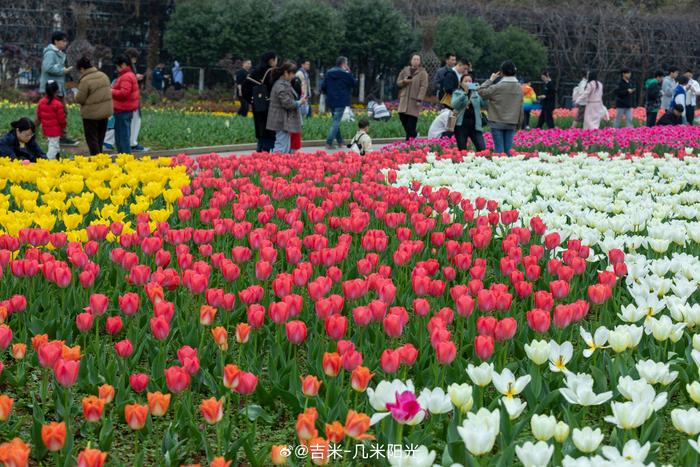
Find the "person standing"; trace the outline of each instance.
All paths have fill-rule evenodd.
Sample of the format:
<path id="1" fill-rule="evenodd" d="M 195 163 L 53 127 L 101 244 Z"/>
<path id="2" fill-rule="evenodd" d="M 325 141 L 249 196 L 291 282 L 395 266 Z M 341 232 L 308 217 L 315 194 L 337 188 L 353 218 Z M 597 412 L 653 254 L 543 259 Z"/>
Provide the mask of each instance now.
<path id="1" fill-rule="evenodd" d="M 299 109 L 303 101 L 293 88 L 291 82 L 295 77 L 296 65 L 292 62 L 286 62 L 280 67 L 273 70 L 271 78 L 275 80 L 270 95 L 270 103 L 266 126 L 267 130 L 276 132 L 273 153 L 291 153 L 291 143 L 290 134 L 301 132 L 301 121 Z"/>
<path id="2" fill-rule="evenodd" d="M 44 135 L 47 139 L 48 143 L 48 149 L 46 155 L 47 159 L 53 160 L 56 159 L 60 152 L 60 146 L 59 142 L 60 136 L 66 126 L 66 115 L 62 103 L 58 100 L 57 95 L 59 88 L 55 81 L 49 80 L 45 86 L 45 95 L 40 100 L 37 107 L 36 114 L 38 124 L 41 125 Z"/>
<path id="3" fill-rule="evenodd" d="M 159 63 L 152 72 L 152 76 L 151 85 L 161 98 L 162 97 L 165 89 L 165 76 L 164 72 L 165 66 L 163 63 Z"/>
<path id="4" fill-rule="evenodd" d="M 473 82 L 471 75 L 466 74 L 461 77 L 459 89 L 452 94 L 452 109 L 456 113 L 455 134 L 458 149 L 463 150 L 467 150 L 467 140 L 470 139 L 474 145 L 477 152 L 483 151 L 486 147 L 483 136 L 481 109 L 483 103 L 476 89 L 476 85 Z"/>
<path id="5" fill-rule="evenodd" d="M 93 67 L 88 57 L 83 57 L 76 63 L 81 75 L 78 84 L 78 91 L 74 98 L 81 107 L 80 111 L 83 123 L 85 137 L 91 156 L 102 153 L 108 120 L 113 112 L 110 81 L 107 75 Z"/>
<path id="6" fill-rule="evenodd" d="M 621 126 L 623 116 L 625 119 L 625 126 L 629 128 L 633 127 L 632 109 L 634 106 L 634 99 L 633 95 L 636 89 L 630 81 L 631 77 L 631 71 L 627 68 L 623 68 L 621 71 L 621 78 L 616 89 L 615 94 L 616 114 L 614 122 L 614 128 L 620 128 Z"/>
<path id="7" fill-rule="evenodd" d="M 133 151 L 143 152 L 149 149 L 144 147 L 138 143 L 138 137 L 140 133 L 141 123 L 142 119 L 141 118 L 140 104 L 132 117 L 131 128 L 131 139 L 130 144 Z M 137 63 L 139 56 L 138 50 L 130 48 L 126 50 L 125 54 L 129 57 L 132 70 L 137 79 L 137 84 L 139 89 L 144 78 L 143 74 L 138 73 L 137 68 Z"/>
<path id="8" fill-rule="evenodd" d="M 686 75 L 681 75 L 678 79 L 676 88 L 673 95 L 670 107 L 667 111 L 671 111 L 674 107 L 679 105 L 686 109 L 687 97 L 689 85 L 689 80 Z M 682 116 L 683 118 L 683 124 L 687 123 L 686 112 L 684 111 Z"/>
<path id="9" fill-rule="evenodd" d="M 583 126 L 584 117 L 585 113 L 585 101 L 581 101 L 581 104 L 576 104 L 580 101 L 580 97 L 583 93 L 585 89 L 586 85 L 588 81 L 588 71 L 583 76 L 581 80 L 578 84 L 573 90 L 572 97 L 572 102 L 576 105 L 577 109 L 576 117 L 572 125 L 572 128 L 581 127 Z"/>
<path id="10" fill-rule="evenodd" d="M 661 106 L 662 90 L 662 84 L 664 76 L 662 71 L 656 71 L 654 78 L 650 79 L 645 83 L 646 89 L 645 99 L 646 121 L 646 127 L 655 127 L 658 113 Z"/>
<path id="11" fill-rule="evenodd" d="M 459 88 L 459 84 L 462 76 L 469 73 L 471 69 L 471 63 L 466 59 L 460 58 L 452 69 L 452 70 L 445 73 L 442 83 L 442 91 L 441 102 L 444 106 L 449 108 L 450 106 L 452 94 Z"/>
<path id="12" fill-rule="evenodd" d="M 545 70 L 541 74 L 541 79 L 544 83 L 543 94 L 538 96 L 541 106 L 541 110 L 536 128 L 542 128 L 546 122 L 548 128 L 551 129 L 555 128 L 553 113 L 556 106 L 556 89 L 549 72 Z"/>
<path id="13" fill-rule="evenodd" d="M 688 79 L 687 91 L 686 96 L 686 119 L 688 124 L 692 126 L 694 124 L 696 103 L 697 101 L 697 96 L 700 95 L 700 85 L 697 81 L 693 79 L 693 74 L 692 70 L 688 69 L 684 74 Z"/>
<path id="14" fill-rule="evenodd" d="M 492 74 L 490 78 L 477 88 L 479 94 L 486 103 L 489 111 L 489 125 L 491 129 L 496 153 L 509 153 L 512 147 L 512 143 L 515 135 L 522 122 L 523 116 L 523 95 L 521 87 L 516 77 L 517 70 L 512 61 L 504 61 L 500 71 Z"/>
<path id="15" fill-rule="evenodd" d="M 334 140 L 337 140 L 338 148 L 344 146 L 340 125 L 345 108 L 351 105 L 352 93 L 353 88 L 357 85 L 357 80 L 351 73 L 347 58 L 341 55 L 336 61 L 336 65 L 329 70 L 326 74 L 321 87 L 322 91 L 326 96 L 326 103 L 332 115 L 332 123 L 326 138 L 326 149 L 336 149 L 333 145 Z"/>
<path id="16" fill-rule="evenodd" d="M 301 97 L 305 99 L 301 108 L 302 126 L 305 118 L 309 118 L 312 116 L 311 103 L 312 95 L 310 75 L 309 74 L 311 63 L 309 59 L 304 58 L 300 58 L 298 62 L 300 66 L 295 76 L 299 79 L 301 88 Z"/>
<path id="17" fill-rule="evenodd" d="M 64 112 L 67 116 L 67 109 L 65 103 L 65 76 L 71 72 L 74 67 L 66 67 L 66 57 L 65 50 L 68 45 L 68 37 L 66 33 L 61 31 L 55 31 L 51 37 L 51 43 L 44 49 L 43 54 L 41 70 L 39 90 L 40 94 L 45 94 L 45 88 L 48 81 L 51 80 L 55 81 L 58 86 L 57 98 L 64 107 Z M 59 139 L 60 144 L 67 145 L 78 145 L 77 141 L 69 137 L 64 129 Z"/>
<path id="18" fill-rule="evenodd" d="M 676 66 L 670 66 L 668 74 L 663 80 L 662 85 L 662 89 L 661 108 L 665 109 L 669 109 L 673 95 L 677 85 L 676 81 L 680 72 Z"/>
<path id="19" fill-rule="evenodd" d="M 582 102 L 586 102 L 584 114 L 583 129 L 599 129 L 602 118 L 607 114 L 607 110 L 603 104 L 603 84 L 598 80 L 596 71 L 591 71 L 588 75 L 587 83 L 582 93 L 578 98 L 577 105 Z"/>
<path id="20" fill-rule="evenodd" d="M 172 68 L 172 79 L 175 90 L 179 91 L 179 90 L 183 88 L 184 84 L 184 75 L 178 60 L 174 60 Z"/>
<path id="21" fill-rule="evenodd" d="M 241 69 L 236 72 L 235 77 L 235 82 L 237 94 L 240 104 L 237 114 L 238 115 L 246 118 L 249 110 L 249 103 L 243 96 L 242 88 L 249 74 L 252 67 L 252 63 L 250 59 L 243 59 Z"/>
<path id="22" fill-rule="evenodd" d="M 523 94 L 523 108 L 524 118 L 522 124 L 521 129 L 529 130 L 530 128 L 531 110 L 541 110 L 539 102 L 538 102 L 536 93 L 532 87 L 531 79 L 525 78 L 521 87 Z"/>
<path id="23" fill-rule="evenodd" d="M 248 75 L 242 87 L 242 97 L 248 101 L 252 108 L 258 152 L 271 152 L 275 144 L 275 132 L 266 128 L 270 102 L 270 93 L 274 82 L 272 79 L 272 71 L 277 66 L 278 58 L 275 52 L 267 52 L 262 55 L 259 65 Z"/>
<path id="24" fill-rule="evenodd" d="M 397 85 L 399 88 L 399 101 L 398 114 L 406 135 L 405 139 L 409 140 L 417 137 L 417 125 L 418 117 L 422 108 L 422 103 L 425 98 L 428 88 L 428 75 L 421 63 L 421 56 L 418 54 L 413 54 L 410 60 L 410 65 L 405 67 L 399 74 L 397 80 Z"/>
<path id="25" fill-rule="evenodd" d="M 131 154 L 131 122 L 134 112 L 138 110 L 140 95 L 137 78 L 131 67 L 131 60 L 127 57 L 121 54 L 115 61 L 118 73 L 118 78 L 114 83 L 112 89 L 112 96 L 114 112 L 114 131 L 116 148 L 118 153 Z"/>
<path id="26" fill-rule="evenodd" d="M 439 102 L 442 98 L 444 92 L 442 88 L 442 84 L 446 74 L 450 72 L 457 63 L 456 54 L 452 52 L 448 52 L 445 56 L 444 64 L 438 69 L 434 78 L 433 85 L 434 92 L 435 92 Z"/>

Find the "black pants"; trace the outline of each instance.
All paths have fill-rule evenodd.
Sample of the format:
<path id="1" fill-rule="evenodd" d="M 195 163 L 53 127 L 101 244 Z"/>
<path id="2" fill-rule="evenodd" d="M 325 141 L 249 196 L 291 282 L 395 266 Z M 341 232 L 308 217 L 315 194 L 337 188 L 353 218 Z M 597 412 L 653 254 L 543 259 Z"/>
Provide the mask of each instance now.
<path id="1" fill-rule="evenodd" d="M 688 124 L 692 126 L 694 122 L 695 110 L 695 106 L 691 105 L 686 105 L 686 119 L 688 123 Z"/>
<path id="2" fill-rule="evenodd" d="M 550 129 L 554 128 L 554 123 L 553 114 L 554 108 L 542 107 L 541 112 L 538 119 L 537 128 L 541 128 L 544 126 L 545 122 Z"/>
<path id="3" fill-rule="evenodd" d="M 240 105 L 239 109 L 237 113 L 239 116 L 246 117 L 248 112 L 249 106 L 249 102 L 241 97 L 240 100 Z"/>
<path id="4" fill-rule="evenodd" d="M 646 126 L 648 127 L 652 127 L 656 125 L 657 116 L 658 112 L 652 112 L 648 110 L 646 112 Z"/>
<path id="5" fill-rule="evenodd" d="M 473 122 L 470 124 L 466 122 L 461 125 L 455 127 L 455 135 L 458 149 L 463 150 L 467 150 L 467 142 L 470 138 L 477 152 L 483 151 L 486 147 L 482 132 L 475 129 Z"/>
<path id="6" fill-rule="evenodd" d="M 417 130 L 416 130 L 418 118 L 414 116 L 404 113 L 399 113 L 399 117 L 406 134 L 406 140 L 412 139 L 417 137 Z"/>
<path id="7" fill-rule="evenodd" d="M 103 152 L 103 143 L 107 129 L 108 119 L 95 120 L 93 119 L 83 119 L 83 123 L 85 139 L 89 149 L 90 155 L 95 155 Z"/>
<path id="8" fill-rule="evenodd" d="M 255 131 L 257 142 L 257 152 L 269 152 L 273 149 L 275 141 L 275 132 L 266 129 L 266 127 L 268 112 L 253 112 Z"/>
<path id="9" fill-rule="evenodd" d="M 522 113 L 524 113 L 524 117 L 522 127 L 522 129 L 526 129 L 529 128 L 530 122 L 530 116 L 531 110 L 526 110 Z"/>

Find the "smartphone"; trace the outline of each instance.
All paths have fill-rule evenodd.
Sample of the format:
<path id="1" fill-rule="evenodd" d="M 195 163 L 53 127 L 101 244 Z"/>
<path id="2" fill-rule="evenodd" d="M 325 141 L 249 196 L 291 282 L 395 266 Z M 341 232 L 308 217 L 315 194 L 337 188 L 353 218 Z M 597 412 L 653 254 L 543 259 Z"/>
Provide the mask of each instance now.
<path id="1" fill-rule="evenodd" d="M 477 88 L 477 84 L 475 83 L 469 83 L 468 88 L 470 90 L 476 90 Z"/>

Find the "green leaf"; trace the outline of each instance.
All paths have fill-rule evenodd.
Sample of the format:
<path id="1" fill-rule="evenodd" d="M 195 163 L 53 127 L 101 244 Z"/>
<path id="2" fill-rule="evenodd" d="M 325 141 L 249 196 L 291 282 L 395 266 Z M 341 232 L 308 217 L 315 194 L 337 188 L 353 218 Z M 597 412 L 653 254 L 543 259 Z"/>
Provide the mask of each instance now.
<path id="1" fill-rule="evenodd" d="M 270 415 L 266 413 L 262 407 L 256 404 L 249 404 L 241 409 L 241 413 L 246 415 L 250 421 L 254 421 L 259 418 L 260 418 L 268 423 L 272 423 L 273 419 Z"/>
<path id="2" fill-rule="evenodd" d="M 112 422 L 110 417 L 105 417 L 99 434 L 99 446 L 101 450 L 106 452 L 110 450 L 113 441 L 114 435 L 114 430 Z"/>

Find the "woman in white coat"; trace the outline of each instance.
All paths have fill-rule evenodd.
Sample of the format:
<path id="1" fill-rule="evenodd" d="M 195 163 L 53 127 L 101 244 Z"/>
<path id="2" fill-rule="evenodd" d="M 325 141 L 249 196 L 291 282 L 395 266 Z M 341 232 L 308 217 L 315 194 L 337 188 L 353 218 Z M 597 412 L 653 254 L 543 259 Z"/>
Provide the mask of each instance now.
<path id="1" fill-rule="evenodd" d="M 585 109 L 583 127 L 585 129 L 598 129 L 600 126 L 600 122 L 607 114 L 607 110 L 603 104 L 602 100 L 603 94 L 603 84 L 597 80 L 597 72 L 591 71 L 589 74 L 587 83 L 582 94 L 580 94 L 576 103 L 578 105 L 585 104 Z"/>

